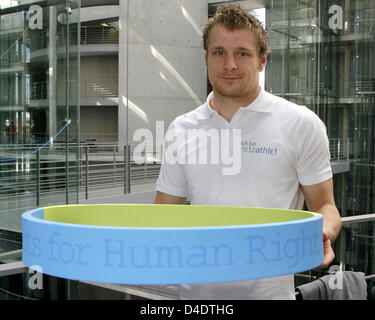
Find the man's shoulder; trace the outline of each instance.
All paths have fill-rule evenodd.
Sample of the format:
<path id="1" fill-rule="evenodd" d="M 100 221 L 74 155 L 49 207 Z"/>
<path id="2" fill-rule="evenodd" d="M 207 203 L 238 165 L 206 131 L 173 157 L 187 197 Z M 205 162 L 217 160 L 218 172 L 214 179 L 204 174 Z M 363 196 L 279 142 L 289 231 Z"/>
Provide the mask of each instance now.
<path id="1" fill-rule="evenodd" d="M 295 103 L 286 99 L 282 97 L 273 95 L 269 93 L 274 99 L 275 112 L 278 112 L 280 117 L 284 116 L 288 117 L 291 121 L 293 119 L 297 120 L 314 121 L 322 121 L 315 112 L 306 106 Z"/>

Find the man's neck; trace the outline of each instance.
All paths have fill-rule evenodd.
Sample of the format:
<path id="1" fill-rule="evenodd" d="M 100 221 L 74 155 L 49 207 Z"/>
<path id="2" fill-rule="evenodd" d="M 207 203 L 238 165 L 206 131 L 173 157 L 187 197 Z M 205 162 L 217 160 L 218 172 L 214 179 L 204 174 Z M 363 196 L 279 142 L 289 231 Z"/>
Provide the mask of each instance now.
<path id="1" fill-rule="evenodd" d="M 235 113 L 242 107 L 246 107 L 252 103 L 256 99 L 260 93 L 261 87 L 259 86 L 256 91 L 252 94 L 248 96 L 236 98 L 232 98 L 223 96 L 214 90 L 212 98 L 209 102 L 212 109 L 216 111 L 220 115 L 230 123 Z"/>

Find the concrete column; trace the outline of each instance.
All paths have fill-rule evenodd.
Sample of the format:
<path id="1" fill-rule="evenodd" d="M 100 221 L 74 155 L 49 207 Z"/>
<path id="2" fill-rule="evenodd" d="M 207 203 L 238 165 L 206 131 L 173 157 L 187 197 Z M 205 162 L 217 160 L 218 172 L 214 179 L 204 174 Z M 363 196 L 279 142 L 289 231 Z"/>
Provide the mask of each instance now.
<path id="1" fill-rule="evenodd" d="M 207 94 L 206 68 L 204 63 L 201 33 L 208 16 L 208 0 L 181 0 L 177 1 L 163 0 L 149 1 L 145 0 L 120 1 L 120 28 L 119 63 L 119 143 L 127 142 L 132 143 L 134 132 L 138 129 L 143 128 L 152 131 L 155 142 L 156 134 L 156 121 L 164 121 L 164 130 L 177 116 L 194 109 L 205 102 Z M 129 30 L 126 22 L 129 16 Z"/>
<path id="2" fill-rule="evenodd" d="M 56 37 L 57 19 L 57 15 L 56 6 L 52 6 L 48 9 L 49 11 L 49 33 L 48 56 L 49 60 L 48 79 L 48 90 L 49 112 L 49 137 L 52 138 L 56 134 L 57 116 L 57 104 L 56 100 L 57 94 L 56 90 L 57 68 Z"/>
<path id="3" fill-rule="evenodd" d="M 123 0 L 119 2 L 120 11 L 119 14 L 119 33 L 118 76 L 118 95 L 119 99 L 118 106 L 118 141 L 120 150 L 122 150 L 124 145 L 128 144 L 128 111 L 127 106 L 128 86 L 127 88 L 128 80 L 128 10 L 129 0 Z M 144 9 L 147 10 L 147 5 Z"/>

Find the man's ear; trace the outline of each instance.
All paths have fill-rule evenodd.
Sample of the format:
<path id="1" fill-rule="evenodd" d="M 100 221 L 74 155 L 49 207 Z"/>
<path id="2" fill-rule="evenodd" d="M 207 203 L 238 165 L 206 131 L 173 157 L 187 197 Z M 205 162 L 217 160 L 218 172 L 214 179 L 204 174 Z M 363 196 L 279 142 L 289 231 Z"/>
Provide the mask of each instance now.
<path id="1" fill-rule="evenodd" d="M 266 65 L 267 61 L 267 59 L 268 51 L 266 51 L 260 56 L 260 60 L 259 71 L 261 72 L 263 71 Z"/>

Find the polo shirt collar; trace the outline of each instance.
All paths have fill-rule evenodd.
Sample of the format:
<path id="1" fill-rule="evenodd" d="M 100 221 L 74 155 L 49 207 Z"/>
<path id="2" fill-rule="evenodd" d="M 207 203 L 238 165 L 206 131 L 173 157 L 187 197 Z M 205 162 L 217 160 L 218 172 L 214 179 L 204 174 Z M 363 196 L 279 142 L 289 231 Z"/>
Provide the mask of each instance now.
<path id="1" fill-rule="evenodd" d="M 259 112 L 264 112 L 262 113 L 270 112 L 273 110 L 273 106 L 274 102 L 273 96 L 262 88 L 259 94 L 255 100 L 245 108 L 241 108 L 240 110 L 252 111 Z"/>
<path id="2" fill-rule="evenodd" d="M 211 92 L 208 96 L 206 101 L 201 107 L 201 109 L 199 115 L 199 119 L 205 120 L 210 118 L 216 111 L 211 108 L 209 103 L 212 98 L 213 94 L 213 92 Z"/>
<path id="3" fill-rule="evenodd" d="M 266 91 L 262 87 L 260 92 L 256 99 L 250 104 L 247 107 L 243 107 L 238 110 L 240 112 L 254 111 L 255 112 L 262 112 L 264 113 L 273 111 L 273 102 L 272 95 Z M 213 95 L 212 91 L 208 96 L 206 101 L 201 110 L 199 117 L 201 119 L 209 119 L 216 111 L 212 109 L 209 103 Z"/>

